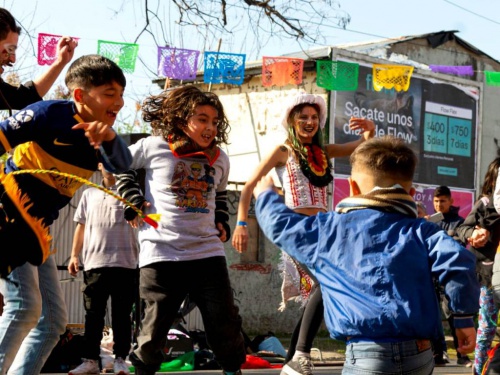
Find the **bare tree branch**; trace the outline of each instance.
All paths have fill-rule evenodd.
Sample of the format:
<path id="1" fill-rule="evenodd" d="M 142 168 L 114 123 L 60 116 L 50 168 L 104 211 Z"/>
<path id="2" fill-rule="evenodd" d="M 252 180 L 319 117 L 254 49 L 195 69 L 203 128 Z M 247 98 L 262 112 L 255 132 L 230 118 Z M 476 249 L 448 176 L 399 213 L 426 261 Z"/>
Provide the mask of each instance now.
<path id="1" fill-rule="evenodd" d="M 240 29 L 244 24 L 247 29 L 262 35 L 289 38 L 307 41 L 314 43 L 321 37 L 321 27 L 331 25 L 339 26 L 344 28 L 350 23 L 350 16 L 341 10 L 339 0 L 202 0 L 169 0 L 177 7 L 177 24 L 181 27 L 195 27 L 201 34 L 210 33 L 216 38 L 232 33 L 234 29 Z M 144 28 L 136 39 L 137 41 L 144 31 L 149 29 L 151 20 L 147 16 Z M 144 0 L 146 13 L 156 14 L 149 8 L 148 0 Z M 163 23 L 157 17 L 158 22 Z"/>
<path id="2" fill-rule="evenodd" d="M 253 6 L 262 9 L 264 13 L 269 19 L 273 23 L 274 23 L 283 28 L 284 31 L 293 36 L 294 34 L 298 38 L 303 38 L 305 34 L 301 27 L 294 26 L 294 22 L 297 22 L 300 26 L 300 22 L 296 19 L 291 19 L 289 20 L 278 11 L 277 11 L 275 7 L 269 4 L 269 0 L 262 1 L 250 0 L 243 0 L 249 7 Z M 290 30 L 289 32 L 288 27 Z"/>

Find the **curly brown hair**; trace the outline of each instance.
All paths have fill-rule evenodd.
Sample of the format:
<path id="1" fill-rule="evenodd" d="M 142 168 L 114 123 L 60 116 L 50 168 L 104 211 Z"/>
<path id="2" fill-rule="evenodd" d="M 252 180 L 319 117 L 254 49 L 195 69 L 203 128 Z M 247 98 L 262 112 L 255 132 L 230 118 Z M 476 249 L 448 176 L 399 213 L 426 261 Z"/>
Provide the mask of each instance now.
<path id="1" fill-rule="evenodd" d="M 174 141 L 186 137 L 186 135 L 183 130 L 187 125 L 189 117 L 193 115 L 197 106 L 209 105 L 215 108 L 218 114 L 217 134 L 215 140 L 217 145 L 224 144 L 228 144 L 228 135 L 230 126 L 226 117 L 223 106 L 217 95 L 209 92 L 204 92 L 192 85 L 188 85 L 171 90 L 164 91 L 158 95 L 153 95 L 146 98 L 142 105 L 143 119 L 151 124 L 153 135 L 161 135 L 165 140 L 171 134 Z"/>

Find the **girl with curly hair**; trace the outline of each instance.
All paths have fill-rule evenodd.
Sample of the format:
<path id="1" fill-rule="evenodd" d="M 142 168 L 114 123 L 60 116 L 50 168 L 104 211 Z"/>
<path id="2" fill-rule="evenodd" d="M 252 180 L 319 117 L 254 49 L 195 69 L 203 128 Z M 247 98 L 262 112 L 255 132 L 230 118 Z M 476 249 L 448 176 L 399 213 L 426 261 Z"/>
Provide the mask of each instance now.
<path id="1" fill-rule="evenodd" d="M 129 356 L 137 374 L 152 375 L 158 370 L 163 359 L 163 352 L 168 331 L 176 318 L 181 304 L 187 295 L 199 307 L 204 323 L 208 342 L 225 374 L 240 374 L 240 365 L 246 361 L 244 341 L 241 331 L 241 318 L 234 302 L 227 267 L 223 243 L 231 237 L 228 223 L 226 186 L 229 172 L 229 158 L 219 146 L 227 142 L 229 126 L 222 104 L 216 94 L 204 92 L 193 86 L 185 86 L 148 97 L 143 104 L 143 119 L 151 124 L 153 135 L 140 140 L 129 147 L 133 157 L 131 168 L 145 170 L 145 191 L 143 196 L 133 170 L 118 176 L 118 191 L 126 199 L 145 211 L 162 214 L 162 218 L 157 229 L 142 224 L 132 209 L 125 214 L 133 227 L 139 227 L 139 240 L 140 294 L 146 305 L 137 347 Z M 180 167 L 186 174 L 179 179 Z"/>

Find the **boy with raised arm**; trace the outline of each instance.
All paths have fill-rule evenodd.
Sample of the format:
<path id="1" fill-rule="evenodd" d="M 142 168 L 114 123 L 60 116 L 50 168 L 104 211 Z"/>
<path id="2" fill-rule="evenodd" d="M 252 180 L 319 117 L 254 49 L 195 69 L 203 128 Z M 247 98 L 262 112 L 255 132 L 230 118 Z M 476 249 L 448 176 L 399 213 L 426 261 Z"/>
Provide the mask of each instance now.
<path id="1" fill-rule="evenodd" d="M 0 253 L 0 293 L 4 296 L 5 306 L 0 322 L 0 374 L 38 374 L 66 327 L 67 313 L 54 257 L 50 256 L 51 248 L 48 228 L 59 215 L 59 210 L 66 206 L 82 183 L 68 175 L 90 178 L 101 161 L 107 169 L 116 173 L 127 170 L 132 160 L 131 155 L 125 143 L 112 128 L 119 111 L 124 105 L 123 96 L 126 80 L 122 71 L 112 60 L 96 55 L 86 55 L 75 60 L 68 69 L 65 81 L 73 96 L 73 101 L 61 100 L 40 101 L 27 107 L 0 123 L 0 154 L 14 149 L 12 157 L 7 159 L 4 170 L 0 172 L 0 241 L 3 247 Z M 44 173 L 50 171 L 60 172 L 67 175 L 55 175 Z M 35 170 L 37 173 L 21 173 L 27 170 Z"/>

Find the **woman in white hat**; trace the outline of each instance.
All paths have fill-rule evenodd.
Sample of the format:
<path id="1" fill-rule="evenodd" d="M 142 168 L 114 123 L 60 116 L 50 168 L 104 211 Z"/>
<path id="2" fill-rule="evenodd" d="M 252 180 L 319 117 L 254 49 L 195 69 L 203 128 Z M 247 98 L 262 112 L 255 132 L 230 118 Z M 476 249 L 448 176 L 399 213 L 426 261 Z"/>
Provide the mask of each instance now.
<path id="1" fill-rule="evenodd" d="M 362 118 L 351 118 L 349 125 L 352 130 L 360 130 L 363 134 L 358 140 L 342 144 L 330 144 L 323 146 L 322 131 L 326 123 L 327 111 L 325 100 L 319 95 L 300 93 L 291 100 L 284 113 L 282 124 L 289 133 L 284 145 L 279 145 L 261 162 L 243 188 L 239 202 L 237 223 L 232 240 L 233 247 L 240 252 L 246 251 L 248 239 L 247 218 L 253 190 L 257 182 L 270 171 L 275 168 L 282 184 L 286 205 L 295 211 L 308 216 L 327 211 L 327 185 L 333 181 L 330 158 L 349 156 L 360 143 L 374 136 L 375 126 L 372 121 Z M 323 303 L 320 289 L 314 282 L 308 270 L 283 253 L 284 259 L 284 280 L 282 289 L 283 301 L 280 309 L 284 309 L 286 301 L 294 297 L 308 302 L 294 331 L 282 375 L 312 374 L 310 355 L 313 340 L 323 320 Z"/>

